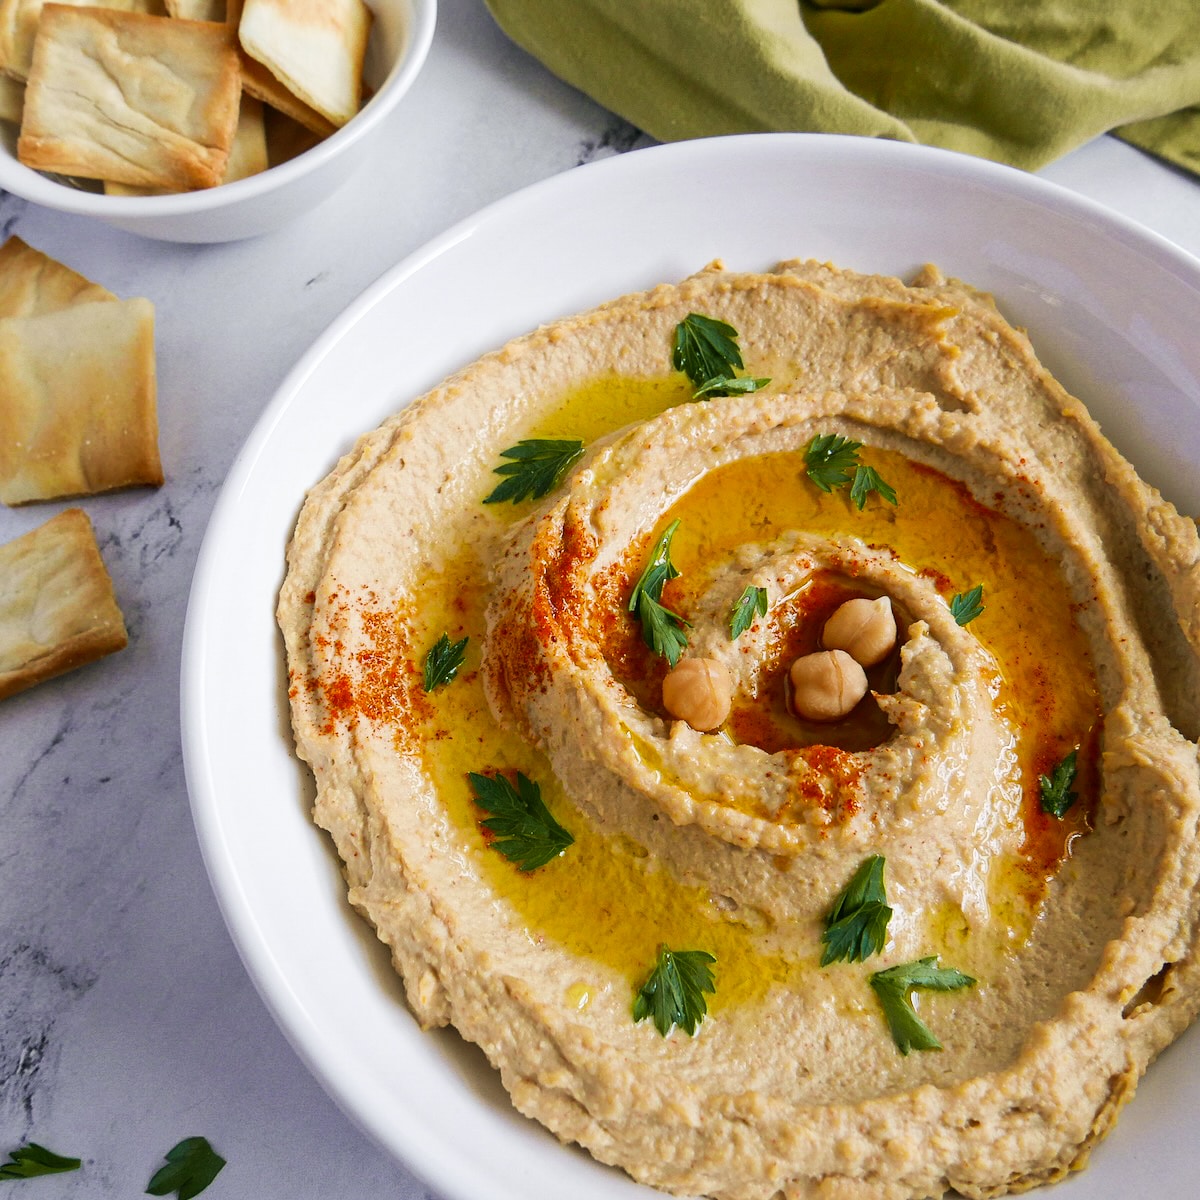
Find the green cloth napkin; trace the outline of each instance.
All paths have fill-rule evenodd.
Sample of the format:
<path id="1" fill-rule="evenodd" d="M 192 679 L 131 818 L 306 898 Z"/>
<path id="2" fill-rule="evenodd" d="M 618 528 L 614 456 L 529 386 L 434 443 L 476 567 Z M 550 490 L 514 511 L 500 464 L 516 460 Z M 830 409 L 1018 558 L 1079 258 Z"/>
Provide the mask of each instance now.
<path id="1" fill-rule="evenodd" d="M 660 141 L 762 130 L 804 130 L 879 136 L 938 145 L 1034 170 L 1106 130 L 1200 175 L 1200 0 L 880 0 L 495 0 L 486 2 L 506 33 L 556 74 Z"/>

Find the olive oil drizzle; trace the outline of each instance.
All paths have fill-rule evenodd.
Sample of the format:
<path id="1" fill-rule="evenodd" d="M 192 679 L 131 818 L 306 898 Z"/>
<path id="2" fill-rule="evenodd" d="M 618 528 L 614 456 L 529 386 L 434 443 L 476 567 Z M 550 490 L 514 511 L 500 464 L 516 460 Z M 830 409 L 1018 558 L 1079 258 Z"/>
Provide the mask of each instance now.
<path id="1" fill-rule="evenodd" d="M 705 949 L 716 956 L 717 991 L 709 1007 L 714 1011 L 760 998 L 772 987 L 816 972 L 818 931 L 802 931 L 791 938 L 750 925 L 703 888 L 685 885 L 623 837 L 600 831 L 564 793 L 543 755 L 492 719 L 477 669 L 434 693 L 421 738 L 423 764 L 460 836 L 473 868 L 511 909 L 534 940 L 547 939 L 637 986 L 661 943 Z M 734 550 L 750 528 L 761 541 L 791 529 L 845 536 L 892 547 L 908 566 L 935 574 L 946 597 L 983 579 L 988 582 L 988 612 L 971 628 L 1003 667 L 999 698 L 1023 736 L 1020 753 L 1026 778 L 1041 746 L 1073 738 L 1099 721 L 1095 680 L 1078 665 L 1090 663 L 1086 645 L 1063 604 L 1056 566 L 1028 531 L 1001 514 L 969 500 L 962 485 L 896 454 L 867 448 L 861 455 L 894 485 L 900 500 L 896 507 L 871 503 L 858 512 L 845 494 L 826 495 L 803 480 L 803 452 L 769 455 L 732 463 L 701 478 L 662 518 L 659 529 L 680 518 L 674 558 L 684 577 Z M 519 769 L 538 782 L 549 811 L 576 837 L 567 854 L 526 875 L 488 848 L 466 780 L 468 771 Z M 527 436 L 594 439 L 688 399 L 686 384 L 671 377 L 645 380 L 599 380 L 567 396 L 556 413 Z M 1038 882 L 1059 861 L 1068 837 L 1086 823 L 1087 802 L 1073 818 L 1051 829 L 1027 827 L 1026 855 L 993 884 L 1019 901 L 1035 902 Z M 461 596 L 451 634 L 483 644 L 485 602 L 473 553 L 466 553 L 442 572 L 439 586 Z M 933 942 L 958 941 L 952 914 L 929 915 Z M 1035 650 L 1049 643 L 1060 648 L 1050 659 Z M 430 626 L 447 627 L 444 614 L 432 612 Z M 686 610 L 686 590 L 670 596 Z"/>

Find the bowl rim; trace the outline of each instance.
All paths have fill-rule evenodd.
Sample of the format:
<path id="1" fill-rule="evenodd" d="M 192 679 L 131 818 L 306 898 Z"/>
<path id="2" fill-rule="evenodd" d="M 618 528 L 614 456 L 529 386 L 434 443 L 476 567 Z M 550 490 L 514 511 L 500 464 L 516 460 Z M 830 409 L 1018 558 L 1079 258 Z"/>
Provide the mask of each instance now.
<path id="1" fill-rule="evenodd" d="M 125 222 L 139 218 L 191 217 L 214 212 L 240 201 L 265 196 L 322 167 L 377 126 L 404 96 L 424 64 L 431 45 L 437 19 L 437 0 L 401 0 L 408 10 L 409 26 L 404 54 L 394 63 L 377 91 L 349 122 L 309 150 L 267 170 L 215 187 L 158 196 L 109 196 L 64 185 L 19 162 L 14 155 L 0 152 L 0 190 L 59 211 Z M 365 0 L 373 9 L 378 0 Z"/>

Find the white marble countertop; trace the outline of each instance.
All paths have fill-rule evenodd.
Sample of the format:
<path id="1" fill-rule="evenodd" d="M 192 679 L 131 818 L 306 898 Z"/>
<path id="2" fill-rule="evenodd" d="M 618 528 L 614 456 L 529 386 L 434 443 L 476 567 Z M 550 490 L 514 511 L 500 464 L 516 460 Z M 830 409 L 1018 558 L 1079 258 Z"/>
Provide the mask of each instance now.
<path id="1" fill-rule="evenodd" d="M 186 1135 L 204 1134 L 230 1163 L 207 1196 L 418 1200 L 435 1194 L 368 1139 L 324 1094 L 274 1024 L 241 965 L 209 886 L 193 829 L 181 761 L 178 710 L 180 644 L 192 571 L 214 498 L 240 445 L 283 377 L 318 333 L 378 274 L 462 217 L 519 187 L 593 159 L 648 144 L 633 128 L 564 85 L 504 38 L 479 0 L 444 0 L 428 65 L 390 123 L 390 155 L 368 166 L 322 207 L 274 235 L 230 245 L 184 246 L 147 241 L 0 194 L 0 239 L 14 233 L 123 296 L 146 296 L 156 307 L 163 488 L 90 498 L 86 503 L 129 626 L 132 644 L 120 655 L 7 700 L 0 709 L 0 1155 L 30 1139 L 85 1160 L 81 1172 L 19 1185 L 31 1197 L 125 1197 L 141 1194 L 165 1151 Z M 1043 172 L 1046 177 L 1106 204 L 1200 256 L 1200 183 L 1110 138 L 1101 138 Z M 0 511 L 0 542 L 32 529 L 62 505 Z"/>

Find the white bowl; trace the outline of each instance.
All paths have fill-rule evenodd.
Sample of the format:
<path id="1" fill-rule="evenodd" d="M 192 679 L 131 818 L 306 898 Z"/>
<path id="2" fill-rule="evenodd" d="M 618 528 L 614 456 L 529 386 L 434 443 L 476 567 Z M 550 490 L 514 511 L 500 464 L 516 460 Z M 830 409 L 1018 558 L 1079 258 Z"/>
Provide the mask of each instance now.
<path id="1" fill-rule="evenodd" d="M 483 1056 L 448 1032 L 423 1032 L 407 1007 L 386 950 L 350 908 L 332 844 L 311 822 L 312 784 L 291 748 L 285 663 L 274 611 L 300 499 L 360 436 L 455 369 L 519 333 L 630 291 L 685 276 L 720 255 L 733 270 L 761 270 L 786 257 L 811 257 L 857 270 L 909 275 L 926 261 L 995 295 L 1008 320 L 1027 329 L 1042 359 L 1069 390 L 1085 400 L 1109 437 L 1183 512 L 1200 513 L 1200 262 L 1143 228 L 1047 181 L 970 156 L 879 139 L 798 134 L 761 134 L 670 144 L 598 161 L 543 181 L 463 221 L 380 279 L 319 338 L 267 407 L 227 477 L 204 540 L 187 612 L 182 678 L 184 761 L 198 835 L 217 896 L 251 976 L 297 1050 L 348 1113 L 450 1200 L 665 1200 L 559 1141 L 515 1111 Z M 1110 1139 L 1095 1151 L 1090 1169 L 1045 1191 L 1043 1200 L 1098 1200 L 1196 1196 L 1200 1151 L 1193 1129 L 1200 1106 L 1200 1025 L 1153 1066 Z"/>
<path id="2" fill-rule="evenodd" d="M 287 223 L 336 191 L 365 159 L 386 124 L 387 118 L 411 85 L 424 62 L 434 33 L 437 0 L 366 0 L 374 15 L 364 68 L 365 81 L 375 93 L 358 114 L 336 133 L 301 155 L 261 173 L 214 188 L 166 196 L 118 197 L 72 187 L 22 165 L 15 156 L 15 126 L 5 125 L 10 137 L 0 139 L 0 188 L 55 210 L 94 217 L 124 230 L 152 238 L 181 242 L 225 242 L 255 236 Z"/>

